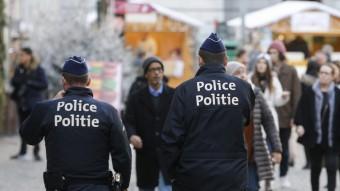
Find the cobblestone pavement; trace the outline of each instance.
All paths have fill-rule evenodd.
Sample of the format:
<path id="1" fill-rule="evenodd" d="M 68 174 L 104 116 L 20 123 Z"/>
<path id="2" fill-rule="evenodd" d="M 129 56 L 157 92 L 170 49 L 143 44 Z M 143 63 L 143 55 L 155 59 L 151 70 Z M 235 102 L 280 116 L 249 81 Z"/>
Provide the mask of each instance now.
<path id="1" fill-rule="evenodd" d="M 42 178 L 42 173 L 46 167 L 45 160 L 45 156 L 43 162 L 35 162 L 31 160 L 22 160 L 18 161 L 10 160 L 9 157 L 17 151 L 19 146 L 19 136 L 6 136 L 0 138 L 0 191 L 43 191 L 44 189 Z M 301 170 L 304 163 L 303 150 L 299 145 L 295 145 L 297 158 L 295 167 L 291 168 L 289 172 L 289 179 L 292 184 L 292 189 L 277 189 L 275 190 L 290 191 L 307 191 L 311 190 L 309 180 L 309 170 Z M 133 169 L 133 174 L 130 188 L 129 190 L 133 191 L 137 191 L 134 171 Z M 326 174 L 324 169 L 321 176 L 320 186 L 324 186 L 326 183 Z M 32 147 L 28 147 L 28 156 L 30 157 L 32 153 Z M 42 145 L 42 151 L 43 157 L 45 155 L 44 148 Z M 326 189 L 320 189 L 322 191 Z"/>

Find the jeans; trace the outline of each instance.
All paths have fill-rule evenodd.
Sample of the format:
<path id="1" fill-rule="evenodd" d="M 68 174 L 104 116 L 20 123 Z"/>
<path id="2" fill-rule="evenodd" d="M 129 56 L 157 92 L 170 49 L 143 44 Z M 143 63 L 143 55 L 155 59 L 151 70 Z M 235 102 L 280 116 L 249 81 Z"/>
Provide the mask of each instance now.
<path id="1" fill-rule="evenodd" d="M 280 177 L 283 177 L 287 175 L 289 166 L 289 141 L 291 133 L 291 128 L 280 128 L 280 138 L 282 145 L 282 160 L 280 164 Z"/>
<path id="2" fill-rule="evenodd" d="M 18 107 L 18 111 L 20 123 L 20 126 L 29 115 L 30 113 L 30 111 L 24 111 L 19 108 Z M 20 135 L 21 140 L 21 144 L 20 148 L 19 155 L 25 155 L 27 151 L 27 144 L 21 136 Z M 34 146 L 34 148 L 33 152 L 35 156 L 40 154 L 39 153 L 40 149 L 39 144 L 38 144 Z"/>
<path id="3" fill-rule="evenodd" d="M 256 164 L 253 162 L 249 163 L 248 164 L 248 170 L 247 187 L 247 191 L 258 191 L 260 187 L 259 184 L 259 177 L 258 177 Z"/>

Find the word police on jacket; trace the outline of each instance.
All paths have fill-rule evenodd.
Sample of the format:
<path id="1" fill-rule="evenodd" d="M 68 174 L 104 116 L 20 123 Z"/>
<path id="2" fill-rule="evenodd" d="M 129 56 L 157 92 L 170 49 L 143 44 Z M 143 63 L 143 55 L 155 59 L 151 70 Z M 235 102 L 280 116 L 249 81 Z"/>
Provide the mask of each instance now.
<path id="1" fill-rule="evenodd" d="M 99 127 L 99 119 L 95 118 L 92 117 L 91 113 L 96 113 L 97 111 L 97 106 L 93 104 L 85 103 L 84 104 L 82 100 L 74 100 L 71 102 L 66 102 L 62 101 L 58 102 L 57 107 L 57 111 L 58 113 L 62 113 L 64 115 L 56 114 L 54 117 L 54 123 L 55 127 L 61 126 L 68 127 Z"/>
<path id="2" fill-rule="evenodd" d="M 198 95 L 196 95 L 196 105 L 199 106 L 203 105 L 207 106 L 214 105 L 235 105 L 235 106 L 239 104 L 239 98 L 237 97 L 232 96 L 232 91 L 236 91 L 236 84 L 232 82 L 223 82 L 222 84 L 220 80 L 213 80 L 210 82 L 204 82 L 200 81 L 196 82 L 197 91 Z M 207 97 L 206 92 L 211 92 Z"/>

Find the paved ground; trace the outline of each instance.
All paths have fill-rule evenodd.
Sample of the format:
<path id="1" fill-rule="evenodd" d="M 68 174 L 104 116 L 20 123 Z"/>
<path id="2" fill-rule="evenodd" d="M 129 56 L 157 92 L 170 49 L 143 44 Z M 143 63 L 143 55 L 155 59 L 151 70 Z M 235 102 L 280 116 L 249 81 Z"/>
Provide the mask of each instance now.
<path id="1" fill-rule="evenodd" d="M 19 138 L 16 136 L 7 136 L 5 137 L 0 137 L 0 191 L 43 191 L 44 189 L 42 179 L 42 173 L 45 168 L 45 160 L 42 162 L 35 162 L 31 160 L 25 161 L 17 161 L 9 160 L 9 156 L 13 154 L 18 150 L 19 144 Z M 297 159 L 295 167 L 290 169 L 289 173 L 290 177 L 289 177 L 292 184 L 292 189 L 277 189 L 275 190 L 290 191 L 307 191 L 311 190 L 309 182 L 309 171 L 305 170 L 301 170 L 305 159 L 301 157 L 302 149 L 300 146 L 296 146 Z M 137 191 L 135 184 L 135 175 L 133 174 L 130 191 Z M 321 176 L 321 184 L 323 187 L 326 183 L 325 172 L 324 170 Z M 29 152 L 30 156 L 33 148 L 29 147 Z"/>

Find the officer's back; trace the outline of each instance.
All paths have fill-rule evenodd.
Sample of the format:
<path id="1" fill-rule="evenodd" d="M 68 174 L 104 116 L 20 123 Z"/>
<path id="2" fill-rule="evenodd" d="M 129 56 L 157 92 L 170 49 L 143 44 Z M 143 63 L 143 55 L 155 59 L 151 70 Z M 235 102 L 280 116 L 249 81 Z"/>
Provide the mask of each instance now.
<path id="1" fill-rule="evenodd" d="M 50 101 L 39 103 L 35 108 L 30 116 L 24 123 L 21 129 L 21 133 L 29 144 L 35 144 L 41 141 L 45 137 L 47 160 L 47 171 L 44 175 L 45 184 L 47 188 L 57 187 L 52 182 L 58 182 L 62 176 L 67 180 L 60 184 L 64 184 L 64 190 L 109 190 L 110 178 L 112 176 L 109 172 L 109 154 L 111 154 L 114 170 L 120 173 L 122 177 L 122 187 L 127 188 L 129 183 L 131 167 L 131 154 L 130 149 L 121 121 L 118 116 L 117 110 L 110 105 L 93 99 L 92 91 L 86 87 L 90 82 L 87 73 L 87 69 L 85 61 L 78 57 L 73 57 L 66 61 L 63 69 L 64 87 L 66 92 L 60 92 L 56 99 Z"/>
<path id="2" fill-rule="evenodd" d="M 245 189 L 247 168 L 247 155 L 244 143 L 243 134 L 243 128 L 250 117 L 250 113 L 254 100 L 254 95 L 250 85 L 239 79 L 226 75 L 223 63 L 226 63 L 225 50 L 221 41 L 213 33 L 201 47 L 200 54 L 201 58 L 200 63 L 201 65 L 196 77 L 184 83 L 176 89 L 172 104 L 167 118 L 162 136 L 164 156 L 173 179 L 174 179 L 174 190 L 187 191 L 191 190 L 200 191 L 210 190 L 219 191 L 239 191 Z"/>

